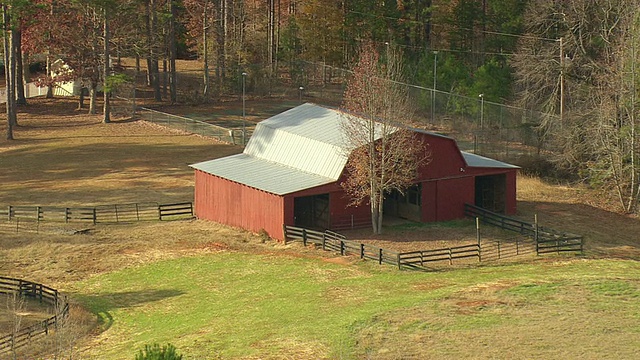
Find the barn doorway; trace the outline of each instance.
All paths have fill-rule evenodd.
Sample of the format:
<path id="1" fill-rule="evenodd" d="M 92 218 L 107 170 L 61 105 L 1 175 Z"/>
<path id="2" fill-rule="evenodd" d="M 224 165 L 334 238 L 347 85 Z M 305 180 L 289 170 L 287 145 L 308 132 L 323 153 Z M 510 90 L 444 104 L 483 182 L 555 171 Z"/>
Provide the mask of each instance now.
<path id="1" fill-rule="evenodd" d="M 407 188 L 404 195 L 396 190 L 394 190 L 385 197 L 384 208 L 384 213 L 388 215 L 419 222 L 421 221 L 421 184 L 419 183 Z"/>
<path id="2" fill-rule="evenodd" d="M 501 213 L 505 213 L 506 205 L 506 175 L 504 174 L 497 175 L 479 176 L 475 178 L 475 205 L 494 212 Z"/>
<path id="3" fill-rule="evenodd" d="M 325 194 L 315 195 L 312 196 L 298 197 L 294 199 L 294 212 L 295 226 L 312 229 L 318 229 L 323 230 L 328 228 L 329 224 L 329 193 Z"/>

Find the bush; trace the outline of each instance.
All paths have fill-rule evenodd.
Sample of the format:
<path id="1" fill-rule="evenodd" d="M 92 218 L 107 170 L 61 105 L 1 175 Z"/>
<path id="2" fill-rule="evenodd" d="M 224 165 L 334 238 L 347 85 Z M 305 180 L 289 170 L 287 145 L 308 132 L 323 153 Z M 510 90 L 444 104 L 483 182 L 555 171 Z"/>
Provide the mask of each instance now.
<path id="1" fill-rule="evenodd" d="M 144 350 L 140 350 L 138 354 L 136 355 L 135 360 L 182 360 L 182 355 L 178 354 L 175 347 L 171 344 L 167 344 L 166 346 L 160 347 L 158 343 L 151 345 L 146 344 Z"/>

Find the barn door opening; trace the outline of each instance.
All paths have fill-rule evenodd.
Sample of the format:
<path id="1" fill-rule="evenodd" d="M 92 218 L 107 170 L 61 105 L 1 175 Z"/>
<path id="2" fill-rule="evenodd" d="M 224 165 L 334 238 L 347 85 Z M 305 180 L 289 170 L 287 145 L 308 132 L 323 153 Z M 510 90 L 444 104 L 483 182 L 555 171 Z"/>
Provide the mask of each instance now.
<path id="1" fill-rule="evenodd" d="M 500 175 L 478 176 L 475 180 L 475 205 L 494 212 L 503 213 L 505 212 L 506 204 L 506 174 L 498 174 Z"/>
<path id="2" fill-rule="evenodd" d="M 298 197 L 294 199 L 294 208 L 295 226 L 312 229 L 319 229 L 323 230 L 328 228 L 329 224 L 329 194 L 322 194 L 303 197 Z"/>
<path id="3" fill-rule="evenodd" d="M 421 184 L 418 183 L 406 189 L 404 195 L 398 191 L 394 190 L 385 197 L 384 206 L 384 214 L 414 221 L 421 221 Z"/>

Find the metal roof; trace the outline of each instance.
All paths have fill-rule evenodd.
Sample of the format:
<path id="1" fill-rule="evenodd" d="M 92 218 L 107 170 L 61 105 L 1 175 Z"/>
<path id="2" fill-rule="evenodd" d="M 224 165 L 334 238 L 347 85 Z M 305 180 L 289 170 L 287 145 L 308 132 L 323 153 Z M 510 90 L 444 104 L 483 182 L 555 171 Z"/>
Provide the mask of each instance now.
<path id="1" fill-rule="evenodd" d="M 465 152 L 461 152 L 467 165 L 471 167 L 477 167 L 500 168 L 504 168 L 519 169 L 520 167 L 493 159 L 481 156 L 476 154 Z"/>
<path id="2" fill-rule="evenodd" d="M 257 124 L 256 128 L 244 151 L 245 154 L 271 162 L 277 163 L 324 177 L 333 178 L 337 180 L 346 164 L 348 153 L 347 146 L 340 123 L 343 121 L 341 112 L 311 104 L 304 104 L 272 117 Z"/>
<path id="3" fill-rule="evenodd" d="M 307 103 L 274 116 L 258 123 L 242 154 L 222 158 L 191 165 L 193 168 L 265 191 L 281 195 L 337 181 L 346 164 L 349 151 L 343 130 L 340 124 L 346 115 L 339 111 Z"/>
<path id="4" fill-rule="evenodd" d="M 310 188 L 335 182 L 337 180 L 301 171 L 297 169 L 264 160 L 243 153 L 218 159 L 203 162 L 191 165 L 194 168 L 223 178 L 278 195 L 282 195 Z"/>
<path id="5" fill-rule="evenodd" d="M 230 156 L 191 165 L 195 169 L 258 189 L 279 195 L 287 194 L 337 181 L 346 164 L 351 145 L 346 140 L 345 132 L 341 124 L 347 116 L 353 116 L 337 110 L 307 103 L 284 112 L 258 123 L 242 154 Z M 477 155 L 463 152 L 464 158 L 468 165 L 474 167 L 518 168 L 512 165 Z"/>

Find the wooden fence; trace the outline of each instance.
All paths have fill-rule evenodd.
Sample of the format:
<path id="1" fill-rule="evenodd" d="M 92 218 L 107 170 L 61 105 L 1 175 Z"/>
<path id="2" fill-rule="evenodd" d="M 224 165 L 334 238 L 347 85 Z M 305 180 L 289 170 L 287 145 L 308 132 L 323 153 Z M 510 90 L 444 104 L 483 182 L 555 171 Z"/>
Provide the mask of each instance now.
<path id="1" fill-rule="evenodd" d="M 582 255 L 584 248 L 584 238 L 579 235 L 562 232 L 548 228 L 541 227 L 536 223 L 529 223 L 516 219 L 510 218 L 470 204 L 465 204 L 465 215 L 468 217 L 476 218 L 484 223 L 495 226 L 505 230 L 516 232 L 531 238 L 535 241 L 537 254 L 569 252 L 580 252 Z"/>
<path id="2" fill-rule="evenodd" d="M 109 223 L 132 222 L 151 220 L 169 220 L 193 216 L 193 206 L 191 202 L 186 202 L 167 204 L 159 204 L 155 202 L 139 203 L 104 205 L 92 207 L 64 207 L 42 206 L 16 206 L 10 205 L 0 209 L 0 221 L 3 219 L 10 223 L 7 227 L 19 229 L 20 222 L 38 223 L 43 222 L 78 223 Z"/>
<path id="3" fill-rule="evenodd" d="M 395 252 L 370 245 L 347 240 L 345 236 L 328 230 L 323 232 L 284 225 L 285 240 L 293 240 L 302 241 L 305 246 L 310 243 L 319 246 L 324 250 L 337 252 L 344 256 L 349 255 L 357 256 L 362 259 L 377 261 L 380 264 L 387 264 L 396 266 L 400 269 L 411 269 L 428 270 L 427 265 L 438 262 L 444 262 L 453 265 L 453 261 L 470 258 L 476 258 L 481 261 L 481 244 L 471 244 L 462 246 L 429 250 L 406 252 Z"/>
<path id="4" fill-rule="evenodd" d="M 321 247 L 324 250 L 338 252 L 343 256 L 350 255 L 358 256 L 362 259 L 374 260 L 383 265 L 383 263 L 398 266 L 399 253 L 373 246 L 348 240 L 345 236 L 328 230 L 322 232 L 284 225 L 285 240 L 301 240 L 306 247 L 310 243 Z"/>
<path id="5" fill-rule="evenodd" d="M 0 293 L 8 295 L 16 295 L 22 297 L 27 297 L 35 299 L 50 306 L 54 309 L 54 315 L 47 319 L 27 327 L 22 328 L 16 332 L 0 337 L 0 353 L 5 353 L 28 344 L 32 340 L 46 334 L 62 325 L 62 321 L 69 315 L 69 305 L 64 297 L 57 290 L 44 285 L 24 280 L 6 277 L 0 277 Z"/>
<path id="6" fill-rule="evenodd" d="M 481 262 L 481 248 L 480 244 L 471 244 L 468 245 L 430 250 L 425 250 L 401 253 L 399 255 L 399 266 L 404 266 L 412 268 L 424 268 L 426 263 L 442 261 L 446 261 L 451 265 L 453 265 L 453 259 L 477 258 Z"/>

